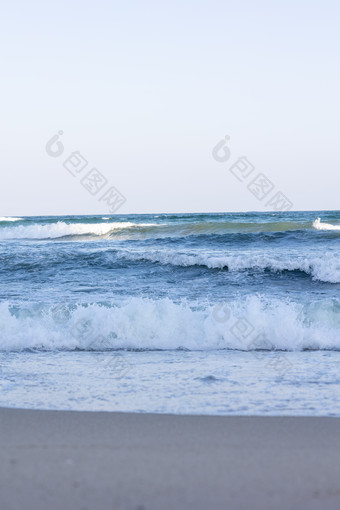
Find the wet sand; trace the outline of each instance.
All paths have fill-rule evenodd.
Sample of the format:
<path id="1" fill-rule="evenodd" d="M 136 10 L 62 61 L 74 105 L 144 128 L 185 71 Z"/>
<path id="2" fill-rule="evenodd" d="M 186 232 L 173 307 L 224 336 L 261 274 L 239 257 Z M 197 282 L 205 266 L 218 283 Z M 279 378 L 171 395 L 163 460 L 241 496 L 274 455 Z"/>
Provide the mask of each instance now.
<path id="1" fill-rule="evenodd" d="M 0 409 L 0 510 L 98 510 L 105 509 L 162 510 L 193 509 L 198 510 L 267 509 L 340 509 L 340 419 L 334 418 L 221 417 L 136 414 L 14 410 Z"/>

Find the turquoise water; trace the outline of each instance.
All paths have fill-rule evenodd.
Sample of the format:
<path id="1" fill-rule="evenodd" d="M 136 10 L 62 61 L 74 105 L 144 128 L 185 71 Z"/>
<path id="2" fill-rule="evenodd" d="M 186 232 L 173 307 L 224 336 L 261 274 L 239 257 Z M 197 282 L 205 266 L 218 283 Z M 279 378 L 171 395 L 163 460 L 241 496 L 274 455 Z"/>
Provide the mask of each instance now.
<path id="1" fill-rule="evenodd" d="M 340 352 L 340 212 L 313 212 L 144 215 L 0 218 L 0 405 L 17 407 L 225 414 L 285 414 L 340 415 L 338 369 Z"/>

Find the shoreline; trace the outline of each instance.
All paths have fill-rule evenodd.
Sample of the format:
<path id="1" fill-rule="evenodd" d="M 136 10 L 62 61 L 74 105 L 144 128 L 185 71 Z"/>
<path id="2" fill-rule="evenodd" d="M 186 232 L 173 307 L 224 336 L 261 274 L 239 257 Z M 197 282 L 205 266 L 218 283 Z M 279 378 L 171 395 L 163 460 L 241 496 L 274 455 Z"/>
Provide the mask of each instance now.
<path id="1" fill-rule="evenodd" d="M 278 509 L 334 509 L 340 507 L 340 420 L 335 417 L 281 417 L 176 415 L 70 411 L 44 411 L 0 408 L 0 446 L 1 450 L 0 477 L 0 506 L 1 510 L 32 509 L 69 510 L 102 509 L 107 508 L 136 510 L 183 509 Z"/>

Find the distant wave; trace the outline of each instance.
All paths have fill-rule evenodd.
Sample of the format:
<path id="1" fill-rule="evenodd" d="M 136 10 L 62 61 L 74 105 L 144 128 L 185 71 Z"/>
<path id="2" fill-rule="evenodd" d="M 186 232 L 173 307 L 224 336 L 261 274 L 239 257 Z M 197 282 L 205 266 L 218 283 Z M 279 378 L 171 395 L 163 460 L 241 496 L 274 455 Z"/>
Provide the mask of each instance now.
<path id="1" fill-rule="evenodd" d="M 46 224 L 35 224 L 27 226 L 16 226 L 11 228 L 7 227 L 0 229 L 0 240 L 13 239 L 55 239 L 70 236 L 103 236 L 108 235 L 114 231 L 135 228 L 141 228 L 146 226 L 150 226 L 150 224 L 140 224 L 127 222 L 95 223 L 91 224 L 87 223 L 67 223 L 60 221 L 56 223 Z"/>
<path id="2" fill-rule="evenodd" d="M 105 216 L 101 218 L 104 223 L 67 223 L 63 220 L 45 223 L 38 221 L 25 226 L 1 226 L 0 231 L 0 239 L 55 239 L 60 237 L 88 235 L 99 236 L 107 235 L 135 239 L 197 236 L 204 235 L 225 235 L 238 233 L 243 234 L 294 232 L 311 229 L 310 223 L 286 222 L 259 222 L 215 221 L 185 222 L 152 223 L 112 222 L 112 218 Z M 22 218 L 6 219 L 6 221 L 17 221 Z"/>
<path id="3" fill-rule="evenodd" d="M 293 271 L 299 271 L 311 275 L 313 279 L 324 282 L 335 283 L 340 283 L 340 257 L 332 253 L 324 254 L 321 257 L 285 255 L 281 257 L 272 257 L 265 255 L 248 254 L 215 256 L 198 254 L 191 255 L 172 251 L 160 252 L 162 251 L 134 252 L 123 251 L 117 253 L 118 258 L 135 261 L 143 260 L 166 265 L 170 265 L 186 267 L 195 266 L 204 266 L 210 269 L 226 269 L 233 272 L 245 270 L 269 270 L 274 272 Z"/>
<path id="4" fill-rule="evenodd" d="M 103 223 L 92 223 L 66 222 L 62 219 L 54 222 L 43 222 L 37 221 L 24 226 L 8 226 L 2 225 L 0 229 L 0 239 L 18 239 L 22 238 L 31 239 L 53 239 L 59 237 L 89 235 L 100 236 L 119 233 L 118 231 L 125 230 L 132 238 L 141 236 L 151 238 L 192 236 L 217 234 L 218 235 L 238 233 L 242 234 L 263 233 L 277 233 L 306 231 L 311 230 L 311 224 L 307 222 L 281 221 L 266 222 L 258 221 L 249 221 L 251 222 L 208 220 L 195 222 L 188 222 L 184 221 L 163 223 L 137 223 L 126 221 L 116 222 L 112 221 L 112 217 L 105 216 L 101 217 Z M 319 217 L 313 222 L 312 227 L 317 230 L 340 231 L 340 225 L 335 225 L 328 223 L 322 223 Z M 25 219 L 20 217 L 0 217 L 0 223 L 14 223 Z"/>
<path id="5" fill-rule="evenodd" d="M 261 296 L 255 296 L 228 302 L 227 297 L 222 310 L 217 306 L 210 305 L 201 309 L 193 308 L 187 303 L 175 303 L 167 299 L 156 300 L 137 298 L 118 304 L 87 304 L 50 306 L 44 305 L 23 305 L 19 308 L 5 303 L 0 303 L 0 351 L 10 351 L 28 349 L 43 349 L 47 350 L 64 349 L 68 350 L 145 349 L 150 350 L 183 348 L 193 350 L 232 349 L 251 351 L 260 349 L 298 351 L 306 349 L 319 349 L 340 350 L 340 301 L 336 299 L 329 299 L 305 305 L 281 300 L 269 300 Z M 247 328 L 247 336 L 243 335 L 245 324 Z"/>
<path id="6" fill-rule="evenodd" d="M 23 218 L 9 217 L 0 217 L 0 222 L 14 222 L 23 220 Z"/>
<path id="7" fill-rule="evenodd" d="M 311 224 L 307 222 L 264 222 L 258 221 L 248 222 L 211 220 L 188 223 L 184 221 L 172 223 L 147 223 L 121 222 L 113 222 L 111 217 L 102 216 L 103 223 L 67 223 L 62 220 L 54 222 L 44 223 L 37 222 L 29 225 L 21 226 L 1 226 L 0 231 L 0 240 L 13 239 L 55 239 L 70 236 L 100 236 L 121 237 L 135 239 L 197 236 L 201 235 L 246 234 L 266 233 L 271 234 L 287 232 L 297 232 L 311 230 Z M 340 226 L 321 222 L 319 217 L 313 223 L 313 228 L 319 230 L 340 231 Z M 20 221 L 24 218 L 0 217 L 0 223 Z"/>
<path id="8" fill-rule="evenodd" d="M 317 218 L 313 223 L 313 227 L 318 230 L 331 230 L 340 231 L 340 225 L 335 225 L 326 223 L 322 223 L 320 218 Z"/>

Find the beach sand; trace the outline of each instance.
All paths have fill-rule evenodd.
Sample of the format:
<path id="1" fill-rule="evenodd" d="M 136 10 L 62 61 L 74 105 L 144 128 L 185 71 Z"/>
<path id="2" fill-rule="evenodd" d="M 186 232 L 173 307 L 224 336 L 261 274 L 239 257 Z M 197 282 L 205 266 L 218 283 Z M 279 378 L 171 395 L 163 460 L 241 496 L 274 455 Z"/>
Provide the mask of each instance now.
<path id="1" fill-rule="evenodd" d="M 340 509 L 340 420 L 336 418 L 218 417 L 137 414 L 15 410 L 1 409 L 0 414 L 0 444 L 1 452 L 0 475 L 0 510 L 55 510 L 118 509 L 149 510 L 202 509 L 206 510 L 233 509 Z"/>

